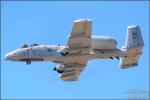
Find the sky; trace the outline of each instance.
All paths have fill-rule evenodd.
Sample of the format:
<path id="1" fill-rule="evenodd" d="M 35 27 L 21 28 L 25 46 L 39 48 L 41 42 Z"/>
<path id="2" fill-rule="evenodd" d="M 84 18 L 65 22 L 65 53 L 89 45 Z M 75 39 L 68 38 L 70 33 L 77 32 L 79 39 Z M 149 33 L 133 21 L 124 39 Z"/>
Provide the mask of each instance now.
<path id="1" fill-rule="evenodd" d="M 20 2 L 16 1 L 8 2 L 10 1 L 2 1 L 1 4 L 1 98 L 4 99 L 112 99 L 123 99 L 128 98 L 127 93 L 132 91 L 141 92 L 148 92 L 149 88 L 149 12 L 149 8 L 148 1 L 138 1 L 133 2 L 129 1 L 106 1 L 108 2 L 100 1 L 60 1 L 49 1 L 24 1 Z M 34 62 L 30 65 L 27 65 L 23 62 L 17 62 L 7 61 L 3 60 L 6 53 L 21 47 L 24 43 L 31 44 L 35 43 L 42 44 L 55 45 L 59 44 L 62 45 L 66 45 L 67 41 L 67 36 L 69 35 L 74 20 L 80 19 L 83 18 L 88 18 L 92 19 L 93 23 L 92 30 L 92 35 L 104 35 L 114 37 L 117 41 L 117 47 L 120 48 L 124 46 L 127 26 L 132 25 L 138 25 L 140 26 L 144 42 L 143 54 L 141 56 L 137 67 L 122 70 L 119 65 L 119 61 L 115 59 L 114 60 L 108 59 L 100 59 L 92 60 L 88 61 L 87 67 L 82 73 L 77 81 L 73 82 L 67 82 L 60 80 L 58 80 L 59 74 L 52 70 L 57 64 L 50 62 Z"/>

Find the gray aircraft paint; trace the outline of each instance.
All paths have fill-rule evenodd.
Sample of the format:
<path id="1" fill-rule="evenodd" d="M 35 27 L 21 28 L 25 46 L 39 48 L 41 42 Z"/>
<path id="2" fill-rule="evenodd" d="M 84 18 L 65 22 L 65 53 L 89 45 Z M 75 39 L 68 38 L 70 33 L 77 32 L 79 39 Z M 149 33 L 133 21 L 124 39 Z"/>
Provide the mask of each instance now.
<path id="1" fill-rule="evenodd" d="M 114 38 L 107 36 L 91 36 L 92 28 L 91 30 L 92 24 L 92 20 L 88 19 L 81 19 L 74 21 L 74 25 L 71 32 L 71 35 L 68 36 L 69 40 L 69 41 L 66 46 L 61 46 L 55 45 L 49 46 L 51 45 L 37 45 L 24 48 L 20 48 L 11 52 L 7 54 L 6 54 L 5 58 L 6 60 L 19 61 L 24 61 L 28 64 L 31 64 L 32 61 L 51 61 L 56 63 L 60 63 L 61 64 L 57 66 L 55 70 L 57 70 L 60 74 L 62 69 L 66 71 L 59 77 L 63 80 L 68 81 L 72 81 L 77 80 L 77 77 L 80 73 L 85 68 L 86 64 L 87 61 L 91 59 L 103 59 L 112 58 L 110 59 L 116 58 L 120 59 L 120 65 L 122 69 L 127 68 L 135 66 L 137 66 L 139 57 L 142 53 L 142 49 L 144 45 L 142 37 L 139 26 L 134 25 L 130 26 L 129 25 L 127 29 L 125 45 L 121 48 L 116 48 L 117 42 Z M 84 42 L 82 44 L 81 40 L 82 41 Z M 75 70 L 77 71 L 75 73 L 74 69 Z M 71 74 L 68 73 L 73 73 Z"/>

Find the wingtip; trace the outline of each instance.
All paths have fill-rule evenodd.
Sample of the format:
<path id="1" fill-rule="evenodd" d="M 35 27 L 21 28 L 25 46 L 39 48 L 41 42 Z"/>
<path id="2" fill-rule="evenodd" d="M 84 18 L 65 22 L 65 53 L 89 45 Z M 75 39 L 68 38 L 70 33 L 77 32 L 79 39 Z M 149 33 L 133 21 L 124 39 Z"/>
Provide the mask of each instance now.
<path id="1" fill-rule="evenodd" d="M 140 26 L 137 25 L 132 25 L 128 26 L 128 28 L 136 28 Z"/>
<path id="2" fill-rule="evenodd" d="M 79 19 L 74 21 L 75 22 L 83 22 L 88 21 L 92 21 L 92 19 Z"/>

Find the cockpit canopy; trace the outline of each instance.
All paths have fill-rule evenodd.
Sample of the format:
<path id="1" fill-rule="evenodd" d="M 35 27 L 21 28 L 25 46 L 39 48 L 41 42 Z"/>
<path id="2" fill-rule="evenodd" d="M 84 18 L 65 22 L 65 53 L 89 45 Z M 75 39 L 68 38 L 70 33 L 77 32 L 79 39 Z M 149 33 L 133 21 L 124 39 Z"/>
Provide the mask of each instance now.
<path id="1" fill-rule="evenodd" d="M 29 45 L 25 44 L 20 47 L 22 48 L 26 48 L 30 47 L 39 46 L 39 44 L 35 44 Z"/>
<path id="2" fill-rule="evenodd" d="M 28 48 L 28 46 L 29 45 L 25 44 L 20 47 L 22 48 Z"/>

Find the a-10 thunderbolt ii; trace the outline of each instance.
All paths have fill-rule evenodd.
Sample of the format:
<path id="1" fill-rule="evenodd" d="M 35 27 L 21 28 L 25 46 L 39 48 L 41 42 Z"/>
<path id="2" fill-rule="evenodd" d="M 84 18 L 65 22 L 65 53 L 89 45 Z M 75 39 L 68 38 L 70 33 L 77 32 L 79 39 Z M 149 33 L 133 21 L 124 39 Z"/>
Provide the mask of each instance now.
<path id="1" fill-rule="evenodd" d="M 115 58 L 120 59 L 120 64 L 121 68 L 128 68 L 133 66 L 137 66 L 138 61 L 139 57 L 142 53 L 142 49 L 144 45 L 139 26 L 134 25 L 130 26 L 128 26 L 126 36 L 125 46 L 121 48 L 116 48 L 117 42 L 116 40 L 111 37 L 107 36 L 91 36 L 92 30 L 92 20 L 90 19 L 79 19 L 73 22 L 73 26 L 69 36 L 68 37 L 68 41 L 66 45 L 65 46 L 53 45 L 43 45 L 33 44 L 32 46 L 28 46 L 27 44 L 23 45 L 22 47 L 7 54 L 6 54 L 5 58 L 6 60 L 19 61 L 23 61 L 27 63 L 25 64 L 31 64 L 32 61 L 51 61 L 55 63 L 59 63 L 60 64 L 53 69 L 53 70 L 58 71 L 56 72 L 60 73 L 60 78 L 65 81 L 73 81 L 77 80 L 80 74 L 85 68 L 89 59 L 104 59 L 111 58 L 111 59 Z"/>

